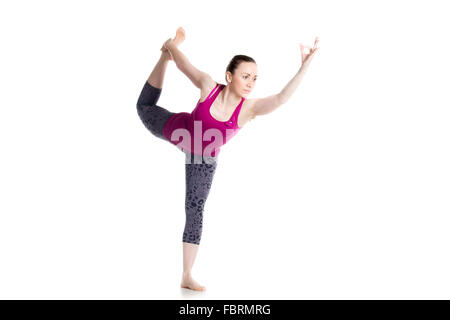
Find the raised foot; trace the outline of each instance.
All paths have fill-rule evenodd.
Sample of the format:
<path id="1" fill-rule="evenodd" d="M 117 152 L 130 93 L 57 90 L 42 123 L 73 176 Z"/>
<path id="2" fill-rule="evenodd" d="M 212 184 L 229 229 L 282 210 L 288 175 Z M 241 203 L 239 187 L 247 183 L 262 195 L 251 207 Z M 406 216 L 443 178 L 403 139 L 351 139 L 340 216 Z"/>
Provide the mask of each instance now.
<path id="1" fill-rule="evenodd" d="M 185 32 L 183 28 L 181 27 L 179 27 L 176 32 L 176 35 L 173 41 L 176 46 L 179 46 L 185 39 Z M 173 58 L 171 54 L 168 49 L 165 48 L 164 45 L 160 48 L 163 53 L 164 58 L 169 60 L 173 60 Z"/>
<path id="2" fill-rule="evenodd" d="M 185 39 L 185 30 L 181 27 L 179 27 L 176 32 L 176 35 L 173 41 L 174 41 L 175 45 L 177 46 L 182 43 Z"/>

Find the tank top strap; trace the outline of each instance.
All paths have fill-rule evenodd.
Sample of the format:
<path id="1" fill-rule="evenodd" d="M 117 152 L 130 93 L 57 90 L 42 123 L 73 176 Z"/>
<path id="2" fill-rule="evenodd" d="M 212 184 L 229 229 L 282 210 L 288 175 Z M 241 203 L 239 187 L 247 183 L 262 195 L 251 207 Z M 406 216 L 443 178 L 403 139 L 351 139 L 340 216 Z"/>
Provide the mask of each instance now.
<path id="1" fill-rule="evenodd" d="M 243 96 L 241 99 L 241 101 L 237 107 L 235 109 L 232 116 L 231 115 L 232 120 L 234 118 L 236 121 L 237 122 L 238 117 L 242 106 L 245 99 Z"/>
<path id="2" fill-rule="evenodd" d="M 215 100 L 222 90 L 223 89 L 225 88 L 225 85 L 221 84 L 218 84 L 219 88 L 216 90 L 211 98 L 211 105 L 214 100 Z"/>
<path id="3" fill-rule="evenodd" d="M 219 85 L 219 83 L 217 83 L 213 90 L 212 90 L 208 96 L 205 100 L 205 101 L 210 99 L 210 98 L 213 93 L 213 91 L 215 95 L 220 89 L 220 88 L 216 90 L 216 89 Z"/>

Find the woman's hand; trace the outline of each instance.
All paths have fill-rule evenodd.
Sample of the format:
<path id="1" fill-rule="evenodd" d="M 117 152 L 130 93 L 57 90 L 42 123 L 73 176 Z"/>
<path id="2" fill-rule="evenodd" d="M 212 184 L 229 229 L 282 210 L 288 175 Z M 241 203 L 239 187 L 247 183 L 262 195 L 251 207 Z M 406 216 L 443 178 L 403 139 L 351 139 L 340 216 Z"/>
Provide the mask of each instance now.
<path id="1" fill-rule="evenodd" d="M 167 39 L 169 40 L 166 40 L 162 46 L 161 50 L 164 51 L 164 50 L 168 50 L 170 51 L 172 46 L 175 45 L 174 42 L 175 41 L 171 38 Z"/>
<path id="2" fill-rule="evenodd" d="M 313 48 L 310 47 L 312 46 L 307 46 L 300 43 L 300 46 L 302 58 L 302 68 L 305 67 L 305 68 L 308 67 L 308 66 L 312 60 L 312 59 L 319 48 L 318 46 L 317 46 L 319 42 L 319 38 L 317 37 L 316 37 Z M 307 50 L 304 49 L 307 48 L 309 49 L 309 53 L 306 53 Z"/>
<path id="3" fill-rule="evenodd" d="M 168 57 L 166 58 L 173 61 L 173 57 L 171 52 L 169 48 L 173 42 L 174 41 L 170 38 L 163 44 L 160 50 Z"/>

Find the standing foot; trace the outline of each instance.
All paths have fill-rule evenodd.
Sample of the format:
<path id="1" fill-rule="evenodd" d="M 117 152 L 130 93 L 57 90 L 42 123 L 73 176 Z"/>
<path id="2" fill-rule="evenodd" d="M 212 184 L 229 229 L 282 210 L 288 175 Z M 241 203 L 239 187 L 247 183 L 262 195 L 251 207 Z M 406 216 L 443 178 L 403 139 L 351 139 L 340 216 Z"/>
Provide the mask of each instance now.
<path id="1" fill-rule="evenodd" d="M 203 286 L 202 286 L 193 279 L 191 275 L 183 275 L 183 278 L 181 284 L 181 288 L 192 289 L 190 290 L 200 291 L 204 291 L 207 289 Z"/>

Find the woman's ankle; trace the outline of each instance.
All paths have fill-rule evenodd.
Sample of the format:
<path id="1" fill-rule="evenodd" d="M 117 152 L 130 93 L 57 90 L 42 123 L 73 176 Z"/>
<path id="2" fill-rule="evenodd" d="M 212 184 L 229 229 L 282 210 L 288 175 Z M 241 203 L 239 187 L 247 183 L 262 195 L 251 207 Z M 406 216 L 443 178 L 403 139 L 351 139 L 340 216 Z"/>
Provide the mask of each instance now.
<path id="1" fill-rule="evenodd" d="M 190 270 L 188 271 L 183 271 L 183 277 L 188 278 L 192 277 L 191 276 L 191 271 Z"/>

